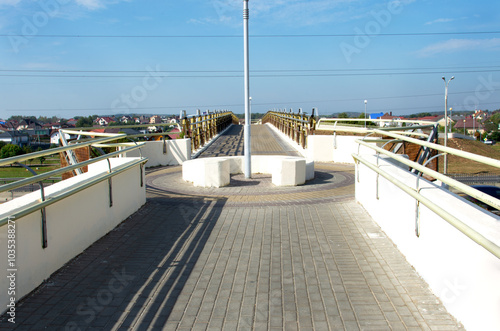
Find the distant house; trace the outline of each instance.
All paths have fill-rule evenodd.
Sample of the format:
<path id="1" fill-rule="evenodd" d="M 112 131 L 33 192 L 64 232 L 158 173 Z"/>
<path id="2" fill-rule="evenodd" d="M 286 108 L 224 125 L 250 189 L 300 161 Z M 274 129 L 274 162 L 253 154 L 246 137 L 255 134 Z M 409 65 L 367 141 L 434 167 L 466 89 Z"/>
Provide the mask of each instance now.
<path id="1" fill-rule="evenodd" d="M 101 126 L 106 126 L 110 124 L 111 122 L 115 122 L 115 120 L 113 118 L 109 117 L 99 117 L 94 121 Z"/>
<path id="2" fill-rule="evenodd" d="M 6 126 L 7 126 L 9 130 L 17 130 L 15 129 L 19 126 L 19 122 L 15 120 L 11 120 L 7 122 L 6 121 Z"/>
<path id="3" fill-rule="evenodd" d="M 176 127 L 177 128 L 174 128 L 170 131 L 168 133 L 168 137 L 171 139 L 176 139 L 180 138 L 181 131 Z"/>
<path id="4" fill-rule="evenodd" d="M 0 119 L 0 130 L 6 131 L 11 129 L 8 124 L 7 121 L 6 121 Z"/>
<path id="5" fill-rule="evenodd" d="M 132 117 L 125 115 L 120 118 L 120 122 L 127 124 L 135 122 L 134 121 L 134 119 Z"/>
<path id="6" fill-rule="evenodd" d="M 156 115 L 155 115 L 150 118 L 150 122 L 149 123 L 153 124 L 157 124 L 162 122 L 162 120 L 160 116 Z"/>
<path id="7" fill-rule="evenodd" d="M 446 122 L 445 121 L 445 116 L 443 115 L 437 117 L 436 121 L 440 126 L 445 127 Z M 447 118 L 448 124 L 447 122 L 448 127 L 453 127 L 454 123 L 455 123 L 451 118 L 449 115 Z"/>
<path id="8" fill-rule="evenodd" d="M 146 116 L 141 115 L 140 117 L 135 117 L 134 120 L 136 124 L 149 124 L 150 122 L 150 118 Z"/>
<path id="9" fill-rule="evenodd" d="M 61 124 L 57 122 L 55 123 L 48 123 L 43 125 L 43 128 L 46 129 L 53 130 L 57 130 L 61 128 Z"/>
<path id="10" fill-rule="evenodd" d="M 399 116 L 394 116 L 393 117 L 392 112 L 388 113 L 386 113 L 379 117 L 378 119 L 395 121 L 396 120 L 403 120 L 406 118 Z M 392 124 L 389 122 L 379 122 L 379 126 L 382 127 L 386 126 L 390 126 Z M 402 126 L 402 123 L 398 123 L 398 126 Z"/>
<path id="11" fill-rule="evenodd" d="M 20 146 L 24 146 L 29 144 L 29 142 L 30 138 L 28 134 L 15 130 L 11 130 L 9 131 L 5 131 L 1 133 L 0 134 L 0 141 L 2 141 L 8 144 L 12 144 Z"/>
<path id="12" fill-rule="evenodd" d="M 18 130 L 22 130 L 33 129 L 33 130 L 42 128 L 42 124 L 39 123 L 30 119 L 22 119 L 24 120 L 20 121 L 16 129 Z"/>
<path id="13" fill-rule="evenodd" d="M 454 128 L 459 130 L 464 128 L 466 133 L 472 135 L 476 131 L 481 133 L 481 134 L 485 133 L 485 127 L 482 123 L 482 121 L 472 117 L 473 116 L 468 116 L 461 122 L 457 122 L 454 127 Z"/>
<path id="14" fill-rule="evenodd" d="M 46 129 L 40 128 L 42 129 L 30 130 L 23 131 L 25 132 L 29 135 L 31 143 L 32 142 L 41 142 L 39 141 L 44 140 L 49 139 L 49 136 L 51 131 L 50 129 Z"/>
<path id="15" fill-rule="evenodd" d="M 439 116 L 437 115 L 433 115 L 435 116 L 427 116 L 414 119 L 417 120 L 422 121 L 437 122 L 439 120 Z"/>
<path id="16" fill-rule="evenodd" d="M 77 120 L 73 118 L 72 118 L 66 121 L 66 123 L 67 125 L 75 127 L 75 126 L 78 121 L 79 120 Z"/>

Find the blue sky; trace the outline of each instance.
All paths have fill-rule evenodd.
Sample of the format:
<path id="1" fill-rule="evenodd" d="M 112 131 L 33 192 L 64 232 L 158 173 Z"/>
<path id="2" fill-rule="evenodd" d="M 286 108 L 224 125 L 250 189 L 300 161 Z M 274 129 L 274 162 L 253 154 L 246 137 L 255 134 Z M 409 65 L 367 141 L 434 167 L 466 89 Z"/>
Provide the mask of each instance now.
<path id="1" fill-rule="evenodd" d="M 243 113 L 243 53 L 242 0 L 162 0 L 0 0 L 0 119 L 13 115 L 60 116 L 68 118 L 79 115 L 131 113 L 178 114 L 182 108 L 193 114 L 196 109 L 228 109 L 238 113 Z M 365 98 L 368 112 L 392 112 L 400 115 L 444 110 L 444 83 L 440 77 L 456 76 L 449 86 L 449 106 L 455 110 L 500 109 L 500 6 L 498 1 L 430 0 L 371 1 L 363 0 L 278 0 L 274 1 L 250 0 L 250 59 L 252 112 L 264 112 L 272 108 L 303 109 L 308 112 L 315 106 L 322 115 L 346 111 L 363 112 Z"/>

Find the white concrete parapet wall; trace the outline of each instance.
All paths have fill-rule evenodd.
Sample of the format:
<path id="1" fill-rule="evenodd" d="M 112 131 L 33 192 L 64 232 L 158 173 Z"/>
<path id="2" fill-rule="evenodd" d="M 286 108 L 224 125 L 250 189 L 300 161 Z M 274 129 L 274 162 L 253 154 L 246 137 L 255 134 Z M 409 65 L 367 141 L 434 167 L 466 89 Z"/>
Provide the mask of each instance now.
<path id="1" fill-rule="evenodd" d="M 379 200 L 376 196 L 377 174 L 361 163 L 355 167 L 360 180 L 356 182 L 356 198 L 397 246 L 416 270 L 427 282 L 432 290 L 441 300 L 450 313 L 463 323 L 467 330 L 500 330 L 500 260 L 463 234 L 422 204 L 420 206 L 420 237 L 415 236 L 415 219 L 416 201 L 380 175 L 378 182 Z M 420 193 L 495 243 L 500 246 L 500 218 L 484 210 L 441 187 L 439 183 L 433 183 L 420 179 Z M 409 186 L 416 187 L 416 176 L 381 158 L 380 162 L 381 168 Z M 376 165 L 375 157 L 371 155 L 362 155 L 367 159 Z"/>
<path id="2" fill-rule="evenodd" d="M 358 144 L 354 141 L 363 137 L 359 136 L 331 135 L 307 135 L 307 147 L 304 149 L 286 135 L 269 123 L 265 123 L 284 140 L 288 142 L 295 150 L 308 160 L 319 162 L 333 162 L 350 164 L 354 164 L 351 154 L 358 151 Z M 374 151 L 365 147 L 361 147 L 364 153 L 375 154 Z"/>
<path id="3" fill-rule="evenodd" d="M 32 291 L 53 273 L 119 224 L 142 206 L 146 202 L 145 185 L 145 180 L 141 188 L 141 167 L 137 165 L 111 178 L 112 180 L 112 198 L 113 204 L 110 208 L 108 179 L 46 207 L 46 217 L 48 244 L 48 248 L 42 249 L 41 222 L 41 214 L 40 210 L 15 220 L 15 255 L 16 279 L 15 297 L 17 301 Z M 45 194 L 47 198 L 67 191 L 76 185 L 87 181 L 108 171 L 108 162 L 104 160 L 91 165 L 88 172 L 55 184 L 45 188 Z M 20 207 L 31 204 L 40 199 L 40 192 L 36 191 L 2 204 L 0 214 L 1 218 L 7 217 Z M 8 260 L 7 250 L 8 226 L 4 225 L 0 229 L 0 241 L 3 245 L 0 249 L 0 269 L 5 273 L 9 268 L 7 264 Z M 4 274 L 0 279 L 0 312 L 4 312 L 10 299 L 8 295 L 9 281 Z M 111 158 L 110 161 L 113 168 L 130 162 L 138 158 Z M 144 170 L 142 174 L 144 180 Z"/>
<path id="4" fill-rule="evenodd" d="M 162 141 L 149 141 L 145 142 L 145 145 L 138 150 L 134 150 L 126 153 L 125 157 L 138 157 L 142 154 L 142 157 L 148 158 L 148 162 L 146 163 L 146 167 L 177 165 L 181 165 L 183 162 L 191 159 L 191 140 L 188 138 L 184 139 L 178 139 Z"/>
<path id="5" fill-rule="evenodd" d="M 229 157 L 215 157 L 195 159 L 183 163 L 182 174 L 184 181 L 192 182 L 195 186 L 206 187 L 221 187 L 230 184 L 230 174 L 237 174 L 244 173 L 244 156 L 231 156 Z M 306 181 L 314 178 L 314 161 L 308 161 L 304 158 L 299 157 L 276 155 L 256 155 L 251 157 L 252 173 L 258 173 L 271 174 L 273 184 L 280 186 L 289 186 L 302 185 Z"/>
<path id="6" fill-rule="evenodd" d="M 363 138 L 359 136 L 325 135 L 309 135 L 307 138 L 307 158 L 319 162 L 334 162 L 352 164 L 355 162 L 350 154 L 358 152 L 358 145 L 355 140 Z M 368 148 L 361 146 L 359 151 L 369 154 L 375 154 L 375 152 Z"/>

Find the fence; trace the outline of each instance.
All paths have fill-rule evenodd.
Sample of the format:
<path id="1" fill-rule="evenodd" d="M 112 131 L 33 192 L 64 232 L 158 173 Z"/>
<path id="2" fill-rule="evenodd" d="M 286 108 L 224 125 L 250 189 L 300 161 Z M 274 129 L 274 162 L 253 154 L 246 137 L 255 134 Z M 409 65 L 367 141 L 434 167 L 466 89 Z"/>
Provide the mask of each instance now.
<path id="1" fill-rule="evenodd" d="M 262 119 L 262 124 L 269 123 L 271 124 L 285 134 L 303 148 L 307 148 L 307 137 L 314 132 L 316 124 L 315 109 L 313 108 L 311 116 L 308 116 L 300 111 L 296 114 L 284 111 L 268 111 Z"/>
<path id="2" fill-rule="evenodd" d="M 419 176 L 417 179 L 416 188 L 411 187 L 394 179 L 391 174 L 381 170 L 378 163 L 378 158 L 375 164 L 371 163 L 358 153 L 352 155 L 356 162 L 361 163 L 377 173 L 377 177 L 382 176 L 424 205 L 433 211 L 460 231 L 477 243 L 485 248 L 500 259 L 500 247 L 496 245 L 452 215 L 447 211 L 442 209 L 435 201 L 431 201 L 420 194 L 419 183 L 418 179 L 423 174 L 436 179 L 496 209 L 500 209 L 500 200 L 462 183 L 448 176 L 441 174 L 418 163 L 412 161 L 376 146 L 373 142 L 367 139 L 360 139 L 356 141 L 361 145 L 377 151 L 377 155 L 383 154 L 400 163 L 419 171 Z M 447 147 L 431 143 L 426 142 L 398 134 L 380 130 L 374 130 L 375 133 L 387 135 L 395 139 L 409 142 L 449 154 L 458 156 L 495 167 L 500 168 L 500 161 Z M 416 221 L 416 233 L 419 234 L 418 221 L 418 204 L 417 202 Z"/>
<path id="3" fill-rule="evenodd" d="M 191 138 L 191 148 L 192 152 L 200 148 L 219 133 L 232 124 L 238 124 L 239 120 L 231 111 L 222 111 L 208 112 L 202 115 L 199 111 L 197 115 L 187 117 L 185 111 L 181 120 L 181 129 L 182 133 L 185 138 Z"/>
<path id="4" fill-rule="evenodd" d="M 108 175 L 102 177 L 73 188 L 62 195 L 57 197 L 52 197 L 48 200 L 45 198 L 44 185 L 45 180 L 61 175 L 66 172 L 73 171 L 79 173 L 83 173 L 82 168 L 91 164 L 101 161 L 108 159 L 139 148 L 143 145 L 139 143 L 122 143 L 108 144 L 111 142 L 120 139 L 125 138 L 127 134 L 100 134 L 105 136 L 101 138 L 87 140 L 48 150 L 36 152 L 4 159 L 0 159 L 0 166 L 15 164 L 23 166 L 33 174 L 33 177 L 24 178 L 8 183 L 0 185 L 0 193 L 13 190 L 19 188 L 36 183 L 39 185 L 41 197 L 40 201 L 32 205 L 26 206 L 16 209 L 16 211 L 0 218 L 0 226 L 4 225 L 8 222 L 9 218 L 19 218 L 37 210 L 42 210 L 42 230 L 45 222 L 45 207 L 60 200 L 84 189 L 114 176 L 138 164 L 143 165 L 148 159 L 141 159 L 132 161 L 116 169 L 112 170 L 110 166 Z M 98 157 L 82 162 L 77 162 L 75 158 L 70 158 L 67 166 L 41 174 L 37 174 L 36 171 L 25 165 L 21 164 L 21 162 L 45 156 L 61 153 L 67 153 L 69 156 L 75 150 L 86 146 L 105 147 L 117 147 L 119 146 L 126 147 L 121 150 Z M 91 136 L 97 133 L 89 132 L 64 130 L 65 132 L 74 134 Z M 41 241 L 46 245 L 46 233 L 41 233 L 45 239 Z"/>

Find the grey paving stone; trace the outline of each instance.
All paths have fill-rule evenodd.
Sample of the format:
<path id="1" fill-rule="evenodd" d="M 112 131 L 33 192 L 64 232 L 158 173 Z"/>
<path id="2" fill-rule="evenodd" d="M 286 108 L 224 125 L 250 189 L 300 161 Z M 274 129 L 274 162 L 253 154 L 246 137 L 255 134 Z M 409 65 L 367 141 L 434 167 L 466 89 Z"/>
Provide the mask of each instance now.
<path id="1" fill-rule="evenodd" d="M 143 208 L 56 273 L 35 292 L 25 298 L 18 308 L 18 316 L 27 316 L 14 327 L 20 330 L 27 329 L 40 320 L 48 328 L 61 328 L 72 320 L 83 328 L 125 329 L 130 327 L 172 330 L 191 329 L 277 329 L 298 330 L 317 329 L 373 330 L 415 328 L 426 330 L 458 329 L 462 328 L 447 312 L 389 240 L 353 199 L 352 168 L 324 164 L 317 167 L 318 180 L 302 187 L 274 190 L 267 177 L 252 178 L 253 184 L 228 187 L 223 190 L 196 190 L 179 180 L 180 167 L 157 169 L 148 173 L 148 201 Z M 108 304 L 94 311 L 95 315 L 90 321 L 79 315 L 77 308 L 89 298 L 95 298 L 99 290 L 104 289 L 113 276 L 113 271 L 123 268 L 130 277 L 122 292 L 116 294 Z M 375 239 L 366 235 L 367 231 L 380 234 Z M 1 316 L 0 325 L 4 323 L 6 316 Z M 49 284 L 57 284 L 57 292 Z M 241 199 L 253 200 L 242 204 Z M 158 185 L 162 181 L 170 186 Z"/>

